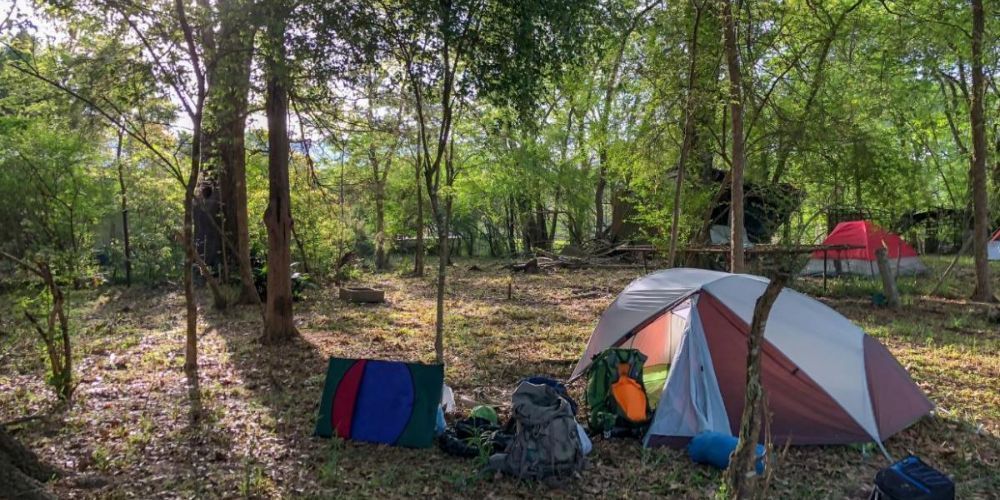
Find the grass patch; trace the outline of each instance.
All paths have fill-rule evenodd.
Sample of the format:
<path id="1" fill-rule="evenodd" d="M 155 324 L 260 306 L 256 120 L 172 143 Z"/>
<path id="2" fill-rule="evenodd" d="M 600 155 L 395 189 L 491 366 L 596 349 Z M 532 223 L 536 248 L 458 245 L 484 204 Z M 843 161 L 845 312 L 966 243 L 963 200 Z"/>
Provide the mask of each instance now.
<path id="1" fill-rule="evenodd" d="M 34 422 L 18 430 L 19 436 L 49 459 L 73 472 L 95 472 L 116 478 L 103 488 L 87 491 L 67 481 L 54 484 L 58 495 L 88 498 L 151 497 L 166 494 L 182 497 L 371 497 L 375 496 L 486 497 L 639 497 L 710 498 L 721 480 L 717 471 L 691 463 L 682 450 L 643 450 L 637 441 L 595 439 L 589 467 L 580 479 L 557 488 L 479 475 L 477 461 L 452 458 L 437 450 L 409 450 L 311 437 L 328 356 L 429 361 L 433 359 L 434 279 L 413 279 L 401 271 L 378 275 L 360 274 L 355 281 L 387 290 L 386 305 L 369 306 L 340 303 L 332 286 L 313 291 L 294 309 L 302 338 L 288 346 L 268 347 L 259 344 L 259 312 L 249 307 L 223 313 L 211 310 L 209 296 L 202 297 L 199 398 L 202 420 L 191 423 L 192 389 L 181 370 L 184 338 L 182 299 L 177 292 L 138 287 L 75 291 L 70 295 L 80 384 L 76 403 L 53 423 Z M 877 280 L 830 279 L 824 291 L 821 279 L 799 279 L 792 287 L 817 296 L 884 343 L 938 406 L 938 412 L 885 443 L 895 457 L 913 452 L 956 477 L 960 498 L 989 497 L 1000 490 L 1000 386 L 1000 328 L 986 320 L 982 307 L 963 300 L 971 291 L 971 263 L 963 261 L 938 297 L 928 297 L 934 278 L 900 280 L 905 305 L 899 312 L 873 306 L 869 296 L 881 289 Z M 506 298 L 510 275 L 494 262 L 475 262 L 486 271 L 468 271 L 469 262 L 453 265 L 447 296 L 446 375 L 464 411 L 479 403 L 500 406 L 501 415 L 507 417 L 511 392 L 520 379 L 534 374 L 568 377 L 602 311 L 641 269 L 589 270 L 513 277 L 511 299 Z M 885 465 L 881 456 L 859 447 L 794 447 L 779 461 L 773 486 L 777 498 L 863 498 L 876 470 Z M 0 368 L 0 421 L 46 409 L 51 400 L 33 337 L 20 335 Z M 943 271 L 948 259 L 928 259 L 933 273 Z M 18 318 L 7 318 L 2 325 L 22 329 Z M 575 384 L 570 392 L 582 401 L 583 384 Z"/>

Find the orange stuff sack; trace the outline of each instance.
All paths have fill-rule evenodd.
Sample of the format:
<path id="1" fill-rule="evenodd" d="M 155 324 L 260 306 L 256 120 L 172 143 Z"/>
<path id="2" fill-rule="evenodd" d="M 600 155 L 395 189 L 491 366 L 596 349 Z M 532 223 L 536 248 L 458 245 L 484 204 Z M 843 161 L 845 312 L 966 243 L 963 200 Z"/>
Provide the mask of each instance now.
<path id="1" fill-rule="evenodd" d="M 618 380 L 611 385 L 611 393 L 620 408 L 624 414 L 625 418 L 634 423 L 640 423 L 644 422 L 648 419 L 647 410 L 647 396 L 641 384 L 629 376 L 629 369 L 630 367 L 628 363 L 620 363 L 618 367 L 619 376 Z"/>

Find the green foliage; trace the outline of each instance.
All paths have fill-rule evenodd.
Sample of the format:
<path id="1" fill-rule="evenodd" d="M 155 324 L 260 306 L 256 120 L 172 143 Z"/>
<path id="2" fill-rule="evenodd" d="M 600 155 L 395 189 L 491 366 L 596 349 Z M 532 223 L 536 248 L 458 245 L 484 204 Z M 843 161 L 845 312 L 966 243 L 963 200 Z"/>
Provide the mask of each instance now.
<path id="1" fill-rule="evenodd" d="M 726 96 L 717 11 L 713 2 L 437 2 L 402 0 L 389 2 L 302 2 L 291 5 L 289 45 L 294 137 L 291 174 L 295 243 L 292 254 L 317 279 L 328 279 L 348 251 L 370 259 L 380 243 L 389 253 L 406 254 L 419 229 L 429 236 L 436 231 L 425 170 L 414 172 L 419 158 L 435 157 L 446 76 L 454 76 L 452 143 L 432 186 L 453 204 L 450 233 L 459 238 L 463 252 L 503 257 L 532 250 L 585 244 L 594 237 L 596 203 L 637 227 L 629 237 L 667 247 L 685 118 L 691 112 L 694 133 L 681 192 L 680 247 L 700 233 L 720 188 L 713 171 L 728 170 Z M 765 186 L 784 184 L 802 194 L 801 205 L 775 237 L 787 242 L 815 243 L 825 234 L 825 211 L 831 207 L 872 209 L 876 221 L 892 227 L 904 213 L 936 207 L 963 210 L 969 205 L 968 13 L 963 2 L 837 2 L 752 2 L 739 9 L 746 84 L 747 180 Z M 114 128 L 80 101 L 10 66 L 27 64 L 100 102 L 130 103 L 119 110 L 139 124 L 154 147 L 185 163 L 184 133 L 176 118 L 178 104 L 167 97 L 175 77 L 158 72 L 141 45 L 132 45 L 121 22 L 108 24 L 89 3 L 49 11 L 74 30 L 74 43 L 42 40 L 27 29 L 6 38 L 0 84 L 0 160 L 0 234 L 18 250 L 49 251 L 60 273 L 120 279 L 123 266 Z M 176 241 L 182 191 L 151 149 L 126 136 L 122 157 L 128 194 L 134 272 L 139 279 L 156 281 L 178 277 L 183 256 Z M 254 257 L 264 256 L 267 235 L 260 221 L 267 203 L 266 134 L 252 113 L 260 103 L 258 74 L 252 76 L 247 148 L 250 231 Z M 227 1 L 218 15 L 238 15 L 248 23 L 231 36 L 245 40 L 269 13 Z M 996 143 L 997 88 L 987 86 L 987 134 Z M 421 91 L 429 150 L 420 148 L 415 89 Z M 987 47 L 997 47 L 998 17 L 987 15 Z M 986 72 L 995 80 L 998 70 L 996 50 L 988 54 Z M 210 127 L 224 103 L 213 102 L 207 117 Z M 423 197 L 423 227 L 417 225 L 417 192 Z M 452 75 L 442 59 L 444 43 L 449 44 Z M 602 201 L 594 198 L 600 180 L 608 184 Z M 66 197 L 72 198 L 73 224 L 67 216 Z M 226 80 L 215 91 L 244 83 Z M 99 268 L 92 257 L 96 251 L 106 263 Z"/>

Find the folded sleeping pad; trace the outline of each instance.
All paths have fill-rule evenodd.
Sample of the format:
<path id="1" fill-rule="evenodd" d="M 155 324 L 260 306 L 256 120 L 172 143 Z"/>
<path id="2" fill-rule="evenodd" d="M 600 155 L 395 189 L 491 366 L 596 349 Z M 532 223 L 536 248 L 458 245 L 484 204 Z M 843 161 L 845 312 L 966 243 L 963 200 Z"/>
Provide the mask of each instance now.
<path id="1" fill-rule="evenodd" d="M 444 374 L 442 364 L 423 364 L 361 359 L 330 358 L 315 434 L 322 437 L 336 436 L 344 439 L 415 448 L 430 447 L 433 442 L 437 407 L 441 401 Z"/>

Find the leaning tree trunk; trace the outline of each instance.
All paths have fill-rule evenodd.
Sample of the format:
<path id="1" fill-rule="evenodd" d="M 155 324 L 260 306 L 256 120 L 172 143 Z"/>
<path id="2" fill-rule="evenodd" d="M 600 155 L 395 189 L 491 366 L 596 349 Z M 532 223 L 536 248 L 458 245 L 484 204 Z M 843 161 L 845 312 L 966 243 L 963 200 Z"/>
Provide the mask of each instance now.
<path id="1" fill-rule="evenodd" d="M 986 155 L 986 142 L 984 108 L 984 100 L 985 86 L 983 68 L 983 40 L 985 25 L 985 14 L 982 0 L 972 0 L 973 27 L 972 34 L 972 100 L 970 114 L 971 119 L 973 154 L 970 169 L 970 177 L 972 182 L 974 226 L 973 251 L 976 275 L 976 286 L 972 298 L 977 301 L 995 302 L 997 298 L 993 295 L 987 251 L 989 232 Z"/>
<path id="2" fill-rule="evenodd" d="M 291 232 L 292 222 L 290 206 L 289 163 L 290 147 L 287 126 L 288 98 L 286 85 L 288 80 L 284 37 L 287 23 L 282 12 L 271 20 L 267 30 L 270 43 L 267 65 L 266 106 L 269 153 L 268 161 L 269 201 L 264 218 L 268 236 L 267 277 L 267 299 L 263 339 L 265 343 L 280 343 L 288 341 L 297 334 L 293 321 L 291 278 Z"/>
<path id="3" fill-rule="evenodd" d="M 756 452 L 761 426 L 763 391 L 761 376 L 761 357 L 767 320 L 773 305 L 781 291 L 787 278 L 787 274 L 781 274 L 770 281 L 763 294 L 757 299 L 748 338 L 746 392 L 737 448 L 733 451 L 729 466 L 725 473 L 725 483 L 728 488 L 729 499 L 749 498 L 754 489 L 754 481 L 748 481 L 748 476 L 755 468 Z"/>
<path id="4" fill-rule="evenodd" d="M 724 41 L 730 84 L 730 99 L 732 143 L 731 162 L 730 215 L 730 273 L 741 273 L 745 271 L 745 264 L 743 242 L 744 227 L 743 190 L 743 182 L 745 158 L 743 128 L 742 82 L 735 28 L 735 21 L 732 9 L 732 0 L 723 0 Z"/>
<path id="5" fill-rule="evenodd" d="M 57 470 L 41 461 L 35 453 L 21 444 L 8 433 L 4 427 L 0 425 L 0 495 L 11 498 L 30 500 L 47 500 L 57 498 L 47 491 L 43 483 L 57 476 Z"/>

